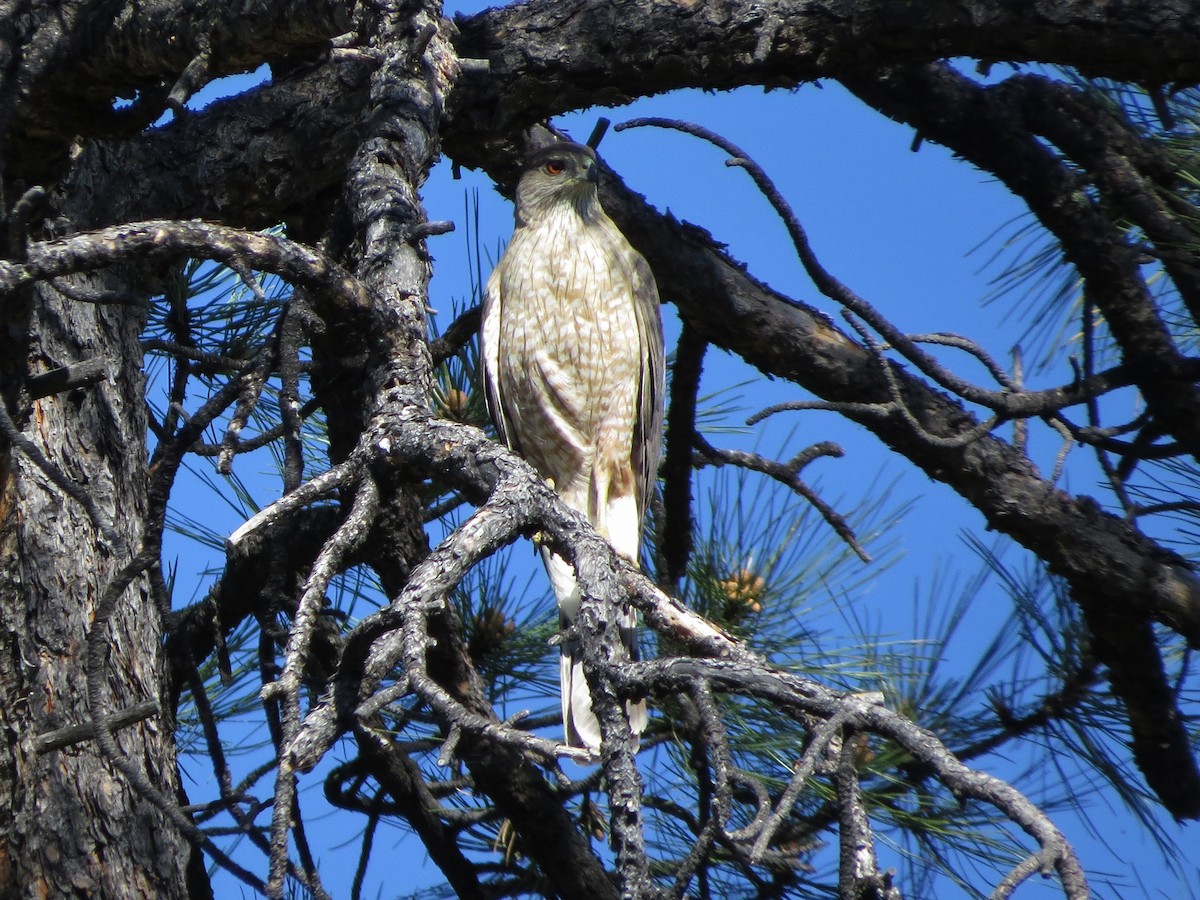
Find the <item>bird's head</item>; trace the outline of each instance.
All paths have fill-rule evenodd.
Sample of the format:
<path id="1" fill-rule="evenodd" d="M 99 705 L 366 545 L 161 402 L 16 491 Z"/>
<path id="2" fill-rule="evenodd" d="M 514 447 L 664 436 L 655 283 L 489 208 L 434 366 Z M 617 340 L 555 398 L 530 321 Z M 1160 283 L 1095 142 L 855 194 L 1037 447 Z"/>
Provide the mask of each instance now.
<path id="1" fill-rule="evenodd" d="M 518 222 L 523 224 L 535 221 L 546 211 L 562 203 L 570 204 L 582 215 L 588 215 L 598 207 L 597 190 L 599 178 L 599 171 L 594 151 L 589 146 L 568 142 L 559 142 L 536 149 L 527 159 L 516 191 L 516 210 Z"/>

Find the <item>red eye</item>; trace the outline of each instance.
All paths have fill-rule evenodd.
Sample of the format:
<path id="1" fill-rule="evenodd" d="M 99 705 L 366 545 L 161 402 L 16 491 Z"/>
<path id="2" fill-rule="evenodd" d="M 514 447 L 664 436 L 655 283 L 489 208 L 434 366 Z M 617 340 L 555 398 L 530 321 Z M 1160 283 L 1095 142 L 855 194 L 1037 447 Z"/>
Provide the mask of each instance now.
<path id="1" fill-rule="evenodd" d="M 560 159 L 552 159 L 545 164 L 544 169 L 549 175 L 556 176 L 562 174 L 566 168 L 565 162 Z"/>

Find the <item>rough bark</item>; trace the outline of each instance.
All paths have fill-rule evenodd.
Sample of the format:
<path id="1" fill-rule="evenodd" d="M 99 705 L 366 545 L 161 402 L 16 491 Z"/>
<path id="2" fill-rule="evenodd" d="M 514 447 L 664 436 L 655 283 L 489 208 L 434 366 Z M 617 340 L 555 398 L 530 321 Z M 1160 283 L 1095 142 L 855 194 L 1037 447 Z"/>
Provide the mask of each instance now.
<path id="1" fill-rule="evenodd" d="M 297 235 L 320 234 L 326 226 L 329 207 L 344 178 L 346 165 L 357 146 L 356 119 L 366 104 L 371 64 L 359 58 L 335 60 L 272 82 L 241 95 L 215 102 L 200 115 L 185 117 L 166 128 L 145 132 L 126 140 L 90 140 L 68 180 L 66 189 L 85 176 L 112 186 L 102 225 L 139 219 L 196 217 L 248 228 L 267 228 L 284 220 Z"/>
<path id="2" fill-rule="evenodd" d="M 74 0 L 51 6 L 33 5 L 10 18 L 14 51 L 2 83 L 13 109 L 6 128 L 7 177 L 23 177 L 30 184 L 60 177 L 69 163 L 68 150 L 75 135 L 132 137 L 157 119 L 168 103 L 179 106 L 212 78 L 257 68 L 268 60 L 286 66 L 327 52 L 331 38 L 349 29 L 349 4 L 262 0 L 240 3 L 234 10 L 227 4 L 208 2 L 180 5 L 171 1 L 129 4 L 111 1 Z M 133 101 L 130 106 L 113 110 L 114 101 Z"/>
<path id="3" fill-rule="evenodd" d="M 457 46 L 462 57 L 486 60 L 489 67 L 456 99 L 456 127 L 486 133 L 505 133 L 570 109 L 600 105 L 618 105 L 649 93 L 687 87 L 726 89 L 744 85 L 789 86 L 845 70 L 870 71 L 882 65 L 962 56 L 1019 62 L 1029 60 L 1075 67 L 1087 74 L 1151 84 L 1192 83 L 1200 78 L 1200 11 L 1194 2 L 1138 0 L 1092 4 L 1039 0 L 1023 4 L 954 0 L 917 5 L 893 0 L 842 0 L 778 2 L 768 5 L 712 0 L 683 3 L 650 3 L 628 0 L 599 3 L 540 0 L 496 9 L 457 22 L 463 35 Z"/>
<path id="4" fill-rule="evenodd" d="M 33 744 L 39 734 L 113 713 L 149 699 L 157 702 L 163 713 L 116 732 L 119 748 L 167 796 L 179 795 L 172 717 L 164 695 L 163 618 L 146 579 L 139 579 L 121 595 L 107 628 L 110 653 L 103 674 L 103 709 L 89 710 L 84 643 L 108 583 L 127 562 L 141 535 L 145 506 L 146 425 L 141 398 L 145 389 L 138 346 L 140 311 L 74 304 L 47 287 L 37 291 L 29 322 L 5 316 L 5 401 L 13 419 L 49 462 L 94 499 L 99 512 L 125 543 L 115 547 L 78 504 L 23 454 L 4 446 L 2 521 L 0 525 L 0 713 L 0 803 L 7 812 L 0 820 L 0 896 L 74 896 L 185 897 L 189 846 L 158 810 L 145 802 L 91 740 L 39 755 Z M 95 356 L 106 359 L 106 376 L 102 383 L 30 402 L 23 390 L 25 376 Z M 129 290 L 130 284 L 110 281 L 110 286 Z"/>

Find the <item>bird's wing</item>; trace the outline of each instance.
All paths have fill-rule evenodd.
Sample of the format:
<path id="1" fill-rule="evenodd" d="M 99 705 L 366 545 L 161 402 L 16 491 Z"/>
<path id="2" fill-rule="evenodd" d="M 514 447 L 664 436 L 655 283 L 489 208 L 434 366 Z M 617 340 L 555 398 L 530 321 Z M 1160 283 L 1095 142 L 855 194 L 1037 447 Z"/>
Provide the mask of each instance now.
<path id="1" fill-rule="evenodd" d="M 633 256 L 633 299 L 638 332 L 644 355 L 644 363 L 640 369 L 632 455 L 638 491 L 639 522 L 644 514 L 654 490 L 662 448 L 665 396 L 665 358 L 658 290 L 648 264 L 643 257 L 630 247 L 629 251 Z"/>
<path id="2" fill-rule="evenodd" d="M 503 256 L 488 279 L 485 287 L 482 307 L 481 342 L 481 353 L 482 377 L 487 407 L 497 431 L 500 441 L 514 449 L 515 431 L 505 412 L 500 394 L 499 337 L 501 323 L 503 267 L 506 261 Z"/>

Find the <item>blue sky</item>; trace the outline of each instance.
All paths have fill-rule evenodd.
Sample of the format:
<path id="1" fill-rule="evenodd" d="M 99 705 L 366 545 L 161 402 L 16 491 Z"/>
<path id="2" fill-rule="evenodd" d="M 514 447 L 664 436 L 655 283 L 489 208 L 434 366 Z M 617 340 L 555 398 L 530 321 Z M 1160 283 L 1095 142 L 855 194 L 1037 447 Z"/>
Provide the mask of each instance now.
<path id="1" fill-rule="evenodd" d="M 685 92 L 639 102 L 628 108 L 584 112 L 555 122 L 584 141 L 599 114 L 618 122 L 635 116 L 660 115 L 696 122 L 720 133 L 742 147 L 767 170 L 794 207 L 825 267 L 909 332 L 951 331 L 970 336 L 1003 362 L 1025 330 L 1010 300 L 983 304 L 1000 266 L 987 264 L 1024 208 L 1004 187 L 929 142 L 912 152 L 912 133 L 861 105 L 834 83 L 791 91 Z M 896 499 L 913 503 L 893 537 L 899 560 L 843 600 L 853 603 L 855 619 L 900 643 L 921 637 L 918 622 L 939 579 L 967 578 L 979 567 L 960 539 L 964 529 L 979 532 L 982 518 L 945 487 L 931 482 L 861 429 L 828 412 L 786 413 L 771 423 L 757 448 L 779 455 L 825 439 L 844 446 L 845 458 L 817 462 L 804 475 L 843 511 L 894 481 Z M 839 321 L 838 311 L 809 284 L 781 224 L 741 169 L 725 167 L 722 152 L 689 136 L 652 128 L 607 134 L 599 150 L 607 162 L 653 205 L 706 228 L 758 277 L 784 293 L 822 309 Z M 512 231 L 511 207 L 473 172 L 456 182 L 443 161 L 422 192 L 430 218 L 456 221 L 458 231 L 429 241 L 436 265 L 430 300 L 444 328 L 454 303 L 464 303 L 470 292 L 464 199 L 478 191 L 482 244 L 494 248 Z M 1111 896 L 1180 898 L 1197 894 L 1197 874 L 1183 881 L 1166 871 L 1143 831 L 1113 802 L 1098 796 L 1083 817 L 1063 812 L 1054 818 L 1077 845 L 1090 872 L 1123 871 L 1135 860 L 1141 885 L 1130 884 Z M 399 830 L 382 829 L 367 880 L 384 898 L 442 880 L 413 838 L 401 843 Z M 728 353 L 710 349 L 705 368 L 705 390 L 713 391 L 757 379 L 738 391 L 745 415 L 771 403 L 803 396 L 794 386 L 767 381 Z M 359 819 L 349 822 L 334 815 L 313 820 L 309 833 L 336 897 L 346 893 L 357 857 Z M 1007 601 L 996 591 L 981 596 L 947 663 L 950 672 L 964 671 L 1007 619 Z M 1064 475 L 1067 488 L 1094 494 L 1092 469 L 1082 461 Z M 204 564 L 181 545 L 181 579 L 185 584 Z M 1046 472 L 1052 468 L 1058 444 L 1035 444 L 1035 460 Z M 712 439 L 723 446 L 753 446 L 755 435 L 726 434 Z M 1021 762 L 989 759 L 975 764 L 1003 776 Z M 306 814 L 320 805 L 318 782 L 310 776 L 304 798 Z M 1195 836 L 1164 820 L 1163 828 L 1195 847 Z M 1025 896 L 1054 896 L 1057 891 L 1036 885 L 1023 889 Z M 977 368 L 958 355 L 954 363 L 963 374 L 978 374 Z M 667 305 L 668 341 L 678 332 Z M 1043 784 L 1018 783 L 1035 796 Z"/>
<path id="2" fill-rule="evenodd" d="M 944 331 L 968 335 L 1004 364 L 1026 333 L 1018 295 L 985 304 L 1005 260 L 1003 241 L 1024 221 L 1025 206 L 992 178 L 927 141 L 914 152 L 912 130 L 881 117 L 832 82 L 789 91 L 685 92 L 644 100 L 622 109 L 586 111 L 555 120 L 578 140 L 585 140 L 600 114 L 618 122 L 654 114 L 696 122 L 731 139 L 766 169 L 796 211 L 825 267 L 910 333 Z M 764 450 L 799 426 L 790 452 L 820 440 L 835 440 L 848 451 L 842 459 L 821 461 L 805 471 L 843 511 L 860 500 L 867 485 L 897 482 L 895 497 L 914 502 L 895 536 L 901 558 L 853 598 L 857 615 L 879 633 L 901 642 L 916 639 L 935 584 L 972 575 L 980 566 L 961 540 L 965 529 L 982 535 L 982 517 L 943 485 L 931 482 L 862 429 L 829 412 L 785 413 L 764 438 Z M 607 133 L 599 152 L 630 186 L 658 208 L 706 228 L 759 278 L 786 294 L 813 305 L 841 321 L 835 306 L 817 293 L 803 272 L 783 226 L 742 170 L 725 166 L 723 152 L 687 135 L 653 128 Z M 1116 897 L 1200 897 L 1196 872 L 1185 883 L 1166 871 L 1153 844 L 1118 804 L 1102 795 L 1088 803 L 1085 820 L 1065 810 L 1055 816 L 1094 875 L 1117 874 L 1135 862 L 1137 885 L 1118 874 Z M 484 246 L 511 232 L 511 207 L 480 178 L 446 183 L 444 171 L 435 171 L 424 194 L 430 217 L 461 221 L 462 191 L 479 188 Z M 966 669 L 1007 619 L 1010 604 L 997 590 L 985 591 L 952 647 L 946 670 Z M 430 303 L 441 310 L 447 297 L 464 297 L 467 289 L 458 269 L 460 233 L 430 243 L 437 262 Z M 729 354 L 711 349 L 705 361 L 706 391 L 743 383 L 758 374 Z M 747 412 L 802 395 L 796 387 L 760 378 L 739 392 Z M 1061 484 L 1078 493 L 1101 494 L 1085 452 L 1074 450 Z M 1033 441 L 1033 458 L 1045 473 L 1053 470 L 1060 443 L 1044 439 Z M 1044 788 L 1058 794 L 1054 772 L 1045 771 L 1045 783 L 1018 784 L 1033 795 Z M 1165 830 L 1195 847 L 1195 835 L 1160 816 Z M 951 358 L 960 374 L 980 376 L 979 368 L 960 354 Z M 1062 374 L 1029 372 L 1030 386 L 1048 385 Z M 992 758 L 974 764 L 1004 776 L 1007 762 Z M 1022 889 L 1029 896 L 1055 896 L 1056 887 L 1031 885 Z M 723 447 L 751 444 L 755 437 L 722 437 Z M 1024 552 L 1011 547 L 1005 559 L 1020 565 Z M 669 343 L 673 332 L 670 306 L 664 307 Z M 1034 359 L 1026 341 L 1028 367 Z"/>
<path id="3" fill-rule="evenodd" d="M 925 143 L 914 153 L 910 130 L 882 118 L 832 83 L 791 92 L 748 90 L 725 94 L 687 92 L 641 101 L 624 109 L 587 111 L 555 121 L 578 139 L 585 140 L 599 114 L 618 122 L 647 114 L 695 121 L 736 142 L 766 169 L 796 210 L 825 266 L 909 332 L 951 331 L 972 337 L 1003 362 L 1026 328 L 1008 301 L 984 304 L 1000 265 L 988 263 L 1024 211 L 1022 204 L 987 175 L 953 158 L 943 147 Z M 919 625 L 935 585 L 969 577 L 979 566 L 961 541 L 964 530 L 981 531 L 982 518 L 943 485 L 931 483 L 863 430 L 829 413 L 786 414 L 768 428 L 759 449 L 791 452 L 819 440 L 837 440 L 847 451 L 846 458 L 819 462 L 805 473 L 844 511 L 863 499 L 868 486 L 896 482 L 895 498 L 914 502 L 894 537 L 901 560 L 854 594 L 855 617 L 898 643 L 921 638 Z M 653 128 L 607 134 L 599 150 L 606 161 L 655 206 L 709 229 L 759 279 L 836 317 L 839 312 L 809 284 L 781 223 L 741 170 L 724 166 L 724 153 L 691 137 Z M 1140 888 L 1122 879 L 1124 896 L 1182 897 L 1190 890 L 1156 863 L 1156 850 L 1123 812 L 1100 801 L 1088 805 L 1087 823 L 1066 812 L 1057 817 L 1094 873 L 1125 869 L 1112 859 L 1146 859 Z M 483 246 L 494 246 L 511 231 L 511 207 L 480 177 L 449 181 L 443 165 L 432 176 L 424 194 L 430 217 L 462 222 L 463 191 L 479 190 Z M 713 391 L 756 379 L 737 393 L 746 414 L 777 401 L 803 396 L 794 386 L 767 381 L 731 355 L 711 349 L 705 367 L 705 390 Z M 1007 601 L 994 592 L 982 596 L 944 666 L 949 673 L 968 667 L 1009 615 Z M 430 303 L 440 311 L 467 295 L 462 231 L 431 242 L 436 265 Z M 1085 493 L 1092 492 L 1090 465 L 1070 467 L 1063 483 Z M 1057 442 L 1034 443 L 1037 463 L 1050 472 L 1059 448 Z M 749 446 L 760 440 L 756 435 L 721 435 L 721 446 Z M 976 764 L 1004 775 L 1005 761 L 992 759 Z M 979 374 L 969 359 L 955 358 L 959 372 Z M 669 343 L 676 331 L 670 306 L 664 308 Z M 1055 895 L 1048 885 L 1024 888 L 1031 896 Z M 1045 784 L 1022 784 L 1027 792 L 1055 786 L 1052 773 Z M 1030 384 L 1049 383 L 1033 373 Z M 1006 557 L 1019 562 L 1019 550 Z"/>

